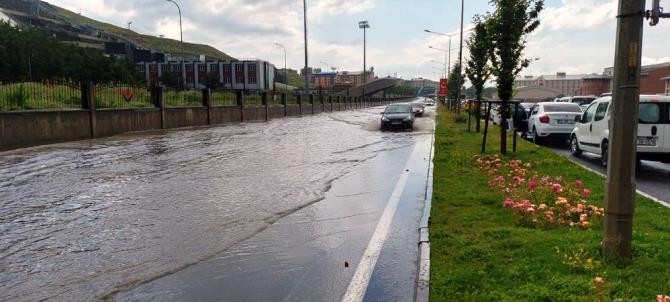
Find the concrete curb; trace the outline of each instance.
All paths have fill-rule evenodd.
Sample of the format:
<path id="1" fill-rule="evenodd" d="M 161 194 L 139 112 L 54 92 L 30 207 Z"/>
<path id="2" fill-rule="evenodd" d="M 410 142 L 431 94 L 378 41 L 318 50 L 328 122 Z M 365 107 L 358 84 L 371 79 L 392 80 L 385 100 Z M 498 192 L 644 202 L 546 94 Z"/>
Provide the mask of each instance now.
<path id="1" fill-rule="evenodd" d="M 636 189 L 636 193 L 657 203 L 665 207 L 666 207 L 670 208 L 670 203 L 668 203 L 650 195 L 650 194 L 644 192 L 638 189 Z M 567 157 L 570 161 L 576 164 L 584 169 L 588 171 L 596 174 L 604 178 L 608 177 L 606 175 L 583 164 L 573 159 L 574 158 Z"/>
<path id="2" fill-rule="evenodd" d="M 435 125 L 433 128 L 433 135 L 431 145 L 431 150 L 429 159 L 429 166 L 427 174 L 427 181 L 425 194 L 424 207 L 418 231 L 419 231 L 419 241 L 418 274 L 415 301 L 418 302 L 425 302 L 429 301 L 430 260 L 430 241 L 429 234 L 430 216 L 432 204 L 433 180 L 433 170 L 434 166 L 433 162 L 435 150 Z"/>

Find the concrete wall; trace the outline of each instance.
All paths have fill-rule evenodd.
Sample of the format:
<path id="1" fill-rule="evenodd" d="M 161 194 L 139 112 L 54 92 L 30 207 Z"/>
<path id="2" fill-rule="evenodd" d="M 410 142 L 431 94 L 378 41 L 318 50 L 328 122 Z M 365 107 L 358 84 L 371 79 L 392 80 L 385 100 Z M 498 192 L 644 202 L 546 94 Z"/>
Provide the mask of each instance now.
<path id="1" fill-rule="evenodd" d="M 159 129 L 163 128 L 167 129 L 215 124 L 238 123 L 244 121 L 262 121 L 289 116 L 299 116 L 301 112 L 301 106 L 297 105 L 288 105 L 285 110 L 284 105 L 272 105 L 267 108 L 263 106 L 247 106 L 243 109 L 238 106 L 174 108 L 126 109 L 103 109 L 95 111 L 93 115 L 87 110 L 47 111 L 13 112 L 0 112 L 0 150 L 6 150 L 37 145 L 109 136 L 126 132 Z M 302 115 L 307 115 L 333 111 L 346 110 L 343 103 L 332 103 L 332 110 L 330 103 L 321 104 L 317 99 L 313 105 L 306 103 L 302 105 Z"/>
<path id="2" fill-rule="evenodd" d="M 9 113 L 0 113 L 0 150 L 6 150 L 15 148 L 45 144 L 66 141 L 71 141 L 91 138 L 90 115 L 88 111 L 82 110 L 75 110 L 71 111 L 52 111 Z"/>

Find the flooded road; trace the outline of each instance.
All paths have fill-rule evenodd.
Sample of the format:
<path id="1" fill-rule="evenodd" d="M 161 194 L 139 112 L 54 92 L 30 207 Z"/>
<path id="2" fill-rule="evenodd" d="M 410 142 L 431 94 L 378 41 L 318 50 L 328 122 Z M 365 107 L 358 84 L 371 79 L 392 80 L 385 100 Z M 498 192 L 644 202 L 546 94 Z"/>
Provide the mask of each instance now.
<path id="1" fill-rule="evenodd" d="M 130 300 L 293 301 L 337 301 L 342 297 L 399 177 L 410 158 L 415 157 L 425 162 L 432 135 L 432 118 L 419 119 L 414 133 L 378 132 L 380 107 L 233 126 L 119 136 L 107 139 L 63 144 L 0 153 L 0 300 L 27 301 L 43 300 L 86 301 L 97 299 Z M 410 180 L 411 189 L 402 193 L 412 201 L 399 204 L 388 240 L 373 273 L 366 299 L 403 295 L 414 278 L 416 241 L 412 241 L 422 206 L 420 199 L 422 183 Z M 410 273 L 395 274 L 398 284 L 386 284 L 384 271 L 401 271 Z"/>

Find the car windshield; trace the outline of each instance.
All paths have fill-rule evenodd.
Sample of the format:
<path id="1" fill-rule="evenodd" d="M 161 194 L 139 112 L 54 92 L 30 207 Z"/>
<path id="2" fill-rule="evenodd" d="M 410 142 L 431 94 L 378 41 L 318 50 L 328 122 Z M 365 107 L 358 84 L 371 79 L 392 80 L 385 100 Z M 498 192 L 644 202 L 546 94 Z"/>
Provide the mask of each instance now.
<path id="1" fill-rule="evenodd" d="M 556 103 L 552 104 L 545 104 L 544 107 L 544 111 L 547 112 L 571 112 L 580 113 L 581 111 L 580 107 L 574 103 Z"/>
<path id="2" fill-rule="evenodd" d="M 574 98 L 572 99 L 572 103 L 574 103 L 580 106 L 585 105 L 591 104 L 595 99 L 596 98 L 592 98 L 588 97 L 590 98 Z"/>
<path id="3" fill-rule="evenodd" d="M 385 113 L 389 114 L 390 113 L 407 113 L 411 112 L 411 107 L 407 105 L 391 105 L 386 108 Z"/>

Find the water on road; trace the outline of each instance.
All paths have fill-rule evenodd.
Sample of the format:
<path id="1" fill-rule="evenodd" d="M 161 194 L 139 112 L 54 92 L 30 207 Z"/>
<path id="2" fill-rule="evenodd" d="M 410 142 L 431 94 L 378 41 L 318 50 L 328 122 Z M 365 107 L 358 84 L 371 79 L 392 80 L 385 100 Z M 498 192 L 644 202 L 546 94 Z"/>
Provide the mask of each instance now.
<path id="1" fill-rule="evenodd" d="M 411 147 L 416 139 L 413 133 L 385 133 L 378 131 L 379 107 L 364 110 L 327 113 L 315 116 L 274 120 L 268 123 L 251 123 L 231 126 L 127 135 L 105 139 L 61 144 L 0 153 L 0 300 L 27 301 L 45 300 L 84 301 L 109 297 L 207 260 L 254 236 L 282 218 L 323 199 L 333 182 L 354 171 L 356 167 L 382 154 Z M 416 132 L 421 132 L 426 126 L 419 121 Z"/>

